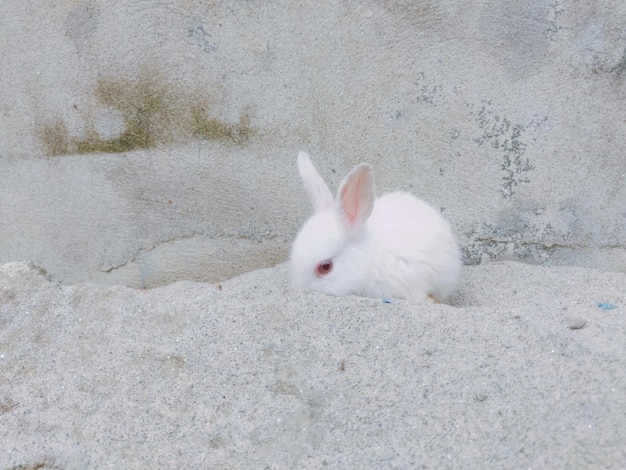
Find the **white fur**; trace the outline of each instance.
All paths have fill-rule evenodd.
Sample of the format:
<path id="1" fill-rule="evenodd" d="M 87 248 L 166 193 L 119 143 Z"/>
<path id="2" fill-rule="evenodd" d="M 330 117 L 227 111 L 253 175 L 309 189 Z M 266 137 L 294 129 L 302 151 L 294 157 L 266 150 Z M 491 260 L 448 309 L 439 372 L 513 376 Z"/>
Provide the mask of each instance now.
<path id="1" fill-rule="evenodd" d="M 373 179 L 369 165 L 359 164 L 343 180 L 335 199 L 305 152 L 300 152 L 298 159 L 299 170 L 309 197 L 315 207 L 315 213 L 303 226 L 293 244 L 290 263 L 292 281 L 295 286 L 308 288 L 337 296 L 353 294 L 377 298 L 403 298 L 415 302 L 431 299 L 443 301 L 456 290 L 461 270 L 461 263 L 459 247 L 449 225 L 440 213 L 424 202 L 407 193 L 395 192 L 376 199 Z M 316 273 L 317 264 L 331 258 L 334 267 L 329 274 L 320 277 Z"/>

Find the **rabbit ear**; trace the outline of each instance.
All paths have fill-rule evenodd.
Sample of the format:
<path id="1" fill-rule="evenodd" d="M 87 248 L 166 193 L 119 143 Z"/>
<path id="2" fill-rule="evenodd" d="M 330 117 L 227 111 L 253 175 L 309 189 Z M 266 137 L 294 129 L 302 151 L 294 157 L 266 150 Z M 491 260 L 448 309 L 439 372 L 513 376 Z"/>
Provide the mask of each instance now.
<path id="1" fill-rule="evenodd" d="M 308 154 L 301 151 L 298 156 L 298 167 L 305 189 L 312 204 L 313 204 L 315 213 L 325 212 L 332 209 L 335 203 L 333 196 L 329 188 L 314 166 Z"/>
<path id="2" fill-rule="evenodd" d="M 375 202 L 375 188 L 372 174 L 369 164 L 362 163 L 357 166 L 344 178 L 339 189 L 337 199 L 340 214 L 349 232 L 353 233 L 357 231 L 365 224 L 373 209 Z"/>

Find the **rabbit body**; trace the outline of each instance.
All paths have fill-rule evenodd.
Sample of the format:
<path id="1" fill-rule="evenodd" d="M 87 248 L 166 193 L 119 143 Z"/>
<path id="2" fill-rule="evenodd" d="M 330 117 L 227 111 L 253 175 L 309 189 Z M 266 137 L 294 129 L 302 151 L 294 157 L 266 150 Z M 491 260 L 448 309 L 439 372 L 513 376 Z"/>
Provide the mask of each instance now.
<path id="1" fill-rule="evenodd" d="M 377 298 L 403 298 L 416 303 L 429 299 L 442 302 L 457 288 L 461 270 L 461 259 L 458 245 L 449 225 L 440 213 L 423 201 L 407 193 L 394 192 L 376 199 L 373 180 L 369 166 L 365 164 L 358 165 L 342 181 L 336 201 L 308 158 L 302 151 L 299 157 L 300 174 L 316 212 L 303 226 L 293 244 L 290 263 L 292 284 L 337 296 L 353 294 Z"/>

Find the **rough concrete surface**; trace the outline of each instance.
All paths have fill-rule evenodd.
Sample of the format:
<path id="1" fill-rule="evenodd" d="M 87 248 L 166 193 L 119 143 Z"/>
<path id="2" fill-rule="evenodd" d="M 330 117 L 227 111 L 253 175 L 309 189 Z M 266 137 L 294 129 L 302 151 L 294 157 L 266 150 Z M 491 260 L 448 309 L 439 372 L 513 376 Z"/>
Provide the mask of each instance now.
<path id="1" fill-rule="evenodd" d="M 284 2 L 80 0 L 43 5 L 39 2 L 10 0 L 0 4 L 0 220 L 0 262 L 31 259 L 65 282 L 121 283 L 135 287 L 152 287 L 183 279 L 214 281 L 284 260 L 296 230 L 310 212 L 294 168 L 298 149 L 310 152 L 333 185 L 358 161 L 372 163 L 380 193 L 401 188 L 414 192 L 442 210 L 456 228 L 467 264 L 509 258 L 537 264 L 574 265 L 626 271 L 626 122 L 626 4 L 618 0 L 589 3 L 581 1 L 481 2 L 329 1 Z"/>
<path id="2" fill-rule="evenodd" d="M 626 3 L 620 0 L 590 2 L 551 0 L 480 2 L 379 0 L 286 2 L 179 0 L 80 0 L 49 2 L 0 1 L 0 426 L 0 469 L 105 468 L 626 468 L 626 409 Z M 457 232 L 467 266 L 460 292 L 450 305 L 411 305 L 395 299 L 334 298 L 290 289 L 284 268 L 291 240 L 311 211 L 295 169 L 298 150 L 308 151 L 333 189 L 354 165 L 365 160 L 372 165 L 379 194 L 400 189 L 412 192 L 441 210 Z"/>
<path id="3" fill-rule="evenodd" d="M 285 265 L 249 273 L 216 286 L 187 281 L 149 290 L 87 284 L 63 286 L 26 262 L 0 265 L 0 468 L 623 468 L 626 463 L 626 274 L 567 267 L 543 267 L 507 262 L 466 268 L 461 291 L 450 305 L 393 303 L 357 297 L 336 298 L 289 288 Z"/>

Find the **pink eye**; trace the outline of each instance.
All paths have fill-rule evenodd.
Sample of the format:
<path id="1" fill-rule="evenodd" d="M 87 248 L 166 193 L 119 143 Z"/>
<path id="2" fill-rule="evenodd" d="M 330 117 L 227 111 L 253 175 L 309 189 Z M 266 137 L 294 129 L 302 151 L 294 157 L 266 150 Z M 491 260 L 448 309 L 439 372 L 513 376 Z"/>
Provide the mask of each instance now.
<path id="1" fill-rule="evenodd" d="M 333 265 L 332 259 L 328 259 L 321 262 L 317 265 L 316 269 L 316 273 L 319 278 L 328 274 L 332 271 Z"/>

